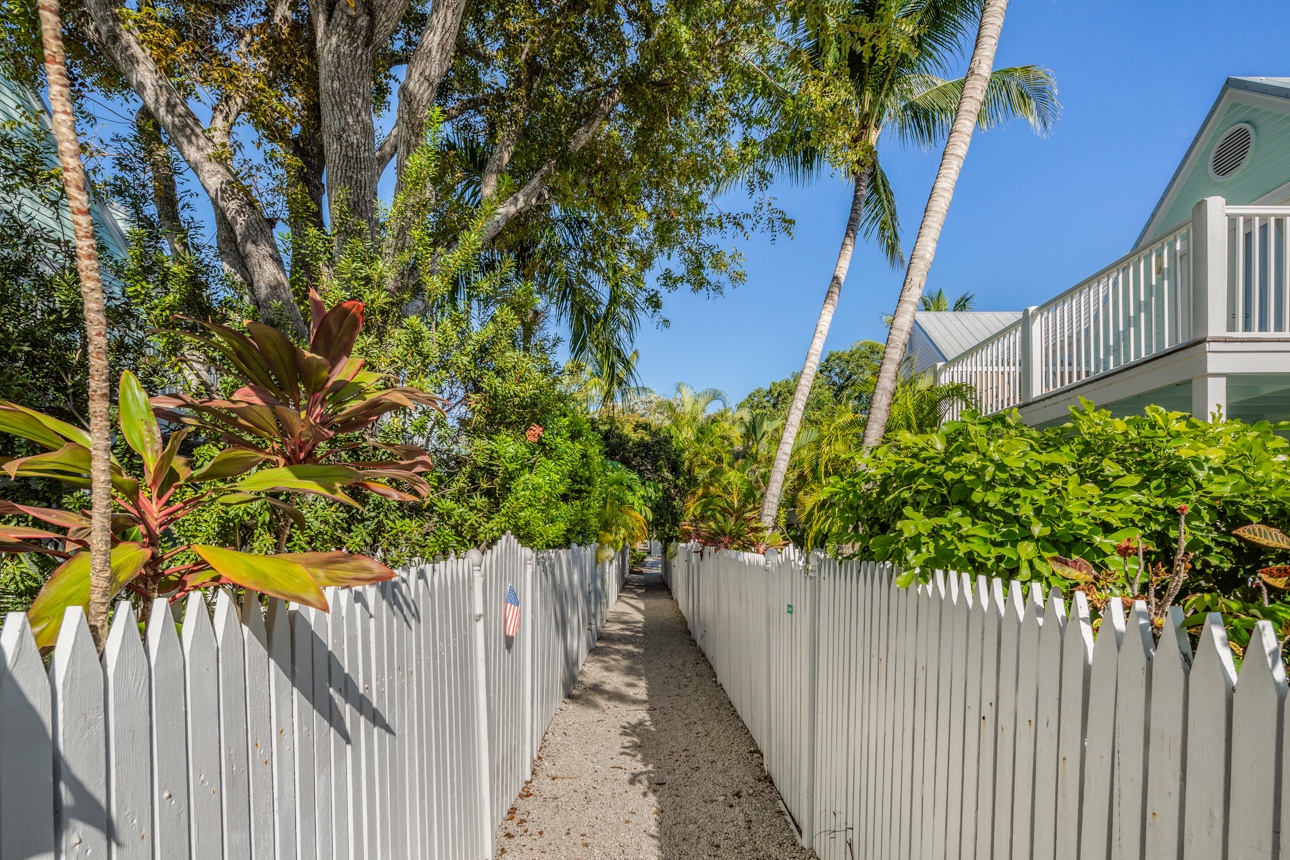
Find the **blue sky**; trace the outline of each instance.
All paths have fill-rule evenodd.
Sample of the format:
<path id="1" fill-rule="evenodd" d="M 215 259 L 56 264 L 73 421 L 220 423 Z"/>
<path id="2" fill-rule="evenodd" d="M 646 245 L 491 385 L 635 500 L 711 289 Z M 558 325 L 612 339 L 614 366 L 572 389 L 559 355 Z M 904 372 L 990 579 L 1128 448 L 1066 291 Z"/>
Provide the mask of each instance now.
<path id="1" fill-rule="evenodd" d="M 929 291 L 975 292 L 979 310 L 1015 310 L 1044 301 L 1118 258 L 1132 245 L 1228 75 L 1290 76 L 1290 17 L 1281 3 L 1166 2 L 1130 0 L 1038 0 L 1010 3 L 996 65 L 1040 64 L 1054 71 L 1064 111 L 1053 135 L 1040 140 L 1021 122 L 974 137 L 930 275 Z M 848 187 L 832 178 L 805 188 L 780 183 L 771 192 L 796 223 L 793 239 L 758 237 L 737 245 L 746 257 L 747 283 L 716 299 L 675 293 L 665 298 L 666 329 L 647 328 L 639 334 L 639 374 L 644 385 L 667 393 L 677 381 L 723 389 L 736 401 L 753 389 L 800 369 L 835 259 L 849 203 Z M 826 348 L 845 348 L 858 339 L 885 340 L 882 317 L 893 309 L 904 271 L 891 271 L 872 248 L 863 248 L 854 257 Z M 906 250 L 911 246 L 941 153 L 903 150 L 892 142 L 881 153 L 898 198 Z"/>

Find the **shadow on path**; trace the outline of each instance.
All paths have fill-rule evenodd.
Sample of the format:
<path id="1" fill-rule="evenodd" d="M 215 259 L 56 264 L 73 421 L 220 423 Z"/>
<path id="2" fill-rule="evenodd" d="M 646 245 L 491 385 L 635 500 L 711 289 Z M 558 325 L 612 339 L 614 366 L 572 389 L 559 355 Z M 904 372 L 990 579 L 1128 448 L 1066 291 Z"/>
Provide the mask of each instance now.
<path id="1" fill-rule="evenodd" d="M 645 573 L 633 573 L 606 626 L 601 641 L 584 666 L 577 689 L 561 708 L 545 738 L 534 776 L 498 833 L 498 855 L 509 858 L 631 858 L 635 860 L 696 860 L 716 857 L 797 860 L 815 856 L 797 845 L 795 832 L 783 813 L 755 745 L 686 628 L 684 620 L 661 580 L 656 559 L 649 559 Z"/>

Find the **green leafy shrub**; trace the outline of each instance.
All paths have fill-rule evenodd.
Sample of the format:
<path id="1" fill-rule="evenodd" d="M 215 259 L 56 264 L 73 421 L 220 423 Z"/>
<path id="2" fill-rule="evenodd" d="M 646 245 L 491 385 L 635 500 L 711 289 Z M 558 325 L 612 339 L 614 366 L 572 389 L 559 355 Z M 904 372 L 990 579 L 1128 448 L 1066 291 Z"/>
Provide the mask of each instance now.
<path id="1" fill-rule="evenodd" d="M 1043 430 L 1028 427 L 1014 412 L 984 418 L 970 415 L 927 434 L 900 433 L 864 460 L 862 470 L 831 484 L 828 530 L 831 543 L 867 558 L 896 562 L 922 574 L 940 568 L 1069 586 L 1083 585 L 1067 571 L 1055 570 L 1049 558 L 1081 559 L 1099 573 L 1099 588 L 1112 593 L 1128 594 L 1139 574 L 1136 544 L 1141 542 L 1148 583 L 1153 571 L 1173 566 L 1182 506 L 1187 506 L 1185 543 L 1189 590 L 1251 596 L 1250 579 L 1260 564 L 1258 551 L 1232 535 L 1233 529 L 1253 523 L 1290 522 L 1290 470 L 1285 459 L 1290 448 L 1268 423 L 1208 422 L 1151 406 L 1141 415 L 1117 419 L 1085 402 L 1064 426 Z M 1121 554 L 1124 541 L 1135 543 L 1135 552 Z"/>

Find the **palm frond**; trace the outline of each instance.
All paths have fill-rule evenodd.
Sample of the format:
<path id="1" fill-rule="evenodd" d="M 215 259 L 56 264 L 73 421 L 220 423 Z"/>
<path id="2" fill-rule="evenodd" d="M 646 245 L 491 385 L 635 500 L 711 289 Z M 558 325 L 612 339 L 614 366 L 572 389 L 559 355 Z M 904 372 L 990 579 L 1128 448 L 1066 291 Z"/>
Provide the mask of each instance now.
<path id="1" fill-rule="evenodd" d="M 861 221 L 861 234 L 877 241 L 879 248 L 890 265 L 896 267 L 903 265 L 904 259 L 900 241 L 900 227 L 896 201 L 889 180 L 875 154 L 870 171 L 868 189 Z"/>
<path id="2" fill-rule="evenodd" d="M 1029 65 L 995 70 L 991 76 L 977 125 L 985 131 L 1017 118 L 1025 119 L 1037 135 L 1050 135 L 1060 113 L 1055 82 L 1050 72 L 1038 66 Z M 902 84 L 906 88 L 905 97 L 891 116 L 891 126 L 903 143 L 927 150 L 939 146 L 949 132 L 963 91 L 964 79 L 944 80 L 930 74 L 910 75 Z"/>

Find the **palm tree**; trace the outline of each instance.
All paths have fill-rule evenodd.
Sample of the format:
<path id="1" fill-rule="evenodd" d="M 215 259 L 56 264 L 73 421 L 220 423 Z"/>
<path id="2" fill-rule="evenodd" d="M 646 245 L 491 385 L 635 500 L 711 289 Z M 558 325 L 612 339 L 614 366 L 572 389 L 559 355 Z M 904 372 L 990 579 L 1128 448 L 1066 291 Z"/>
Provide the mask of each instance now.
<path id="1" fill-rule="evenodd" d="M 88 623 L 96 645 L 101 652 L 107 636 L 109 603 L 111 599 L 111 464 L 110 392 L 106 311 L 88 192 L 76 133 L 61 32 L 61 21 L 57 0 L 38 0 L 52 120 L 74 232 L 76 258 L 84 308 L 87 342 L 91 472 L 90 594 Z"/>
<path id="2" fill-rule="evenodd" d="M 867 421 L 864 442 L 865 448 L 872 448 L 880 442 L 885 432 L 895 395 L 900 367 L 912 329 L 919 296 L 923 293 L 930 268 L 953 194 L 973 133 L 983 113 L 989 114 L 993 77 L 991 72 L 1007 6 L 1007 0 L 983 0 L 975 45 L 936 179 L 931 190 L 917 238 L 910 257 L 905 279 L 889 333 Z"/>
<path id="3" fill-rule="evenodd" d="M 964 293 L 958 296 L 951 305 L 950 300 L 943 290 L 938 288 L 935 294 L 922 294 L 919 309 L 926 312 L 967 312 L 972 310 L 975 298 L 973 293 Z"/>
<path id="4" fill-rule="evenodd" d="M 784 101 L 778 129 L 766 143 L 773 164 L 796 180 L 810 179 L 826 169 L 839 169 L 852 185 L 852 201 L 838 256 L 784 426 L 761 510 L 761 522 L 766 529 L 774 527 L 794 445 L 858 234 L 874 237 L 893 266 L 901 260 L 898 222 L 892 192 L 877 155 L 881 135 L 890 127 L 902 141 L 930 148 L 948 129 L 965 82 L 938 77 L 972 27 L 980 0 L 851 0 L 849 17 L 842 21 L 831 18 L 804 25 L 803 71 L 795 85 L 802 97 Z M 1047 133 L 1056 115 L 1055 91 L 1050 73 L 1033 65 L 1000 70 L 989 77 L 985 109 L 975 118 L 983 128 L 992 126 L 1023 116 L 1039 134 Z M 795 105 L 812 104 L 811 114 L 797 114 Z M 857 42 L 854 33 L 866 34 Z"/>

